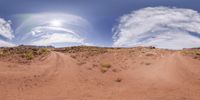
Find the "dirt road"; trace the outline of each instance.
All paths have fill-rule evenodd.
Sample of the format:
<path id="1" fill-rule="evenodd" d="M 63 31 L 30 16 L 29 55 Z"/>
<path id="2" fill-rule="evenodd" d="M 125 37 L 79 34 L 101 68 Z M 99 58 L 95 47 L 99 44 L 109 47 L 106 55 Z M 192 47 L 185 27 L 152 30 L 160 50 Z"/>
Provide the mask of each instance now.
<path id="1" fill-rule="evenodd" d="M 104 54 L 82 60 L 86 60 L 84 64 L 79 64 L 78 61 L 67 54 L 56 52 L 52 52 L 46 59 L 34 62 L 28 65 L 22 65 L 13 63 L 5 62 L 0 62 L 0 100 L 200 100 L 200 61 L 191 58 L 186 56 L 181 55 L 179 52 L 167 53 L 158 57 L 149 57 L 137 56 L 129 57 L 130 54 L 119 54 L 117 57 L 115 53 L 111 54 Z M 113 65 L 106 73 L 102 73 L 98 64 L 103 61 L 108 62 Z"/>

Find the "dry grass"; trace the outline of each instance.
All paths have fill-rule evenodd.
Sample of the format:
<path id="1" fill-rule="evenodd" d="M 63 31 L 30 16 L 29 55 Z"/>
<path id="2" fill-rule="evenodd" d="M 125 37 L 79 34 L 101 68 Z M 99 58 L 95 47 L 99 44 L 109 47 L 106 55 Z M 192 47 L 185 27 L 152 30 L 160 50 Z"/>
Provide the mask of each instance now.
<path id="1" fill-rule="evenodd" d="M 83 61 L 79 61 L 78 60 L 77 65 L 83 65 L 87 63 Z"/>
<path id="2" fill-rule="evenodd" d="M 0 51 L 0 57 L 4 57 L 10 55 L 12 53 L 6 50 L 2 49 Z"/>
<path id="3" fill-rule="evenodd" d="M 180 52 L 184 55 L 188 55 L 193 57 L 193 59 L 195 59 L 200 60 L 200 49 L 191 49 L 187 50 L 183 50 Z"/>
<path id="4" fill-rule="evenodd" d="M 104 64 L 102 63 L 100 64 L 101 68 L 100 68 L 102 73 L 104 73 L 108 71 L 111 67 L 111 64 Z"/>
<path id="5" fill-rule="evenodd" d="M 30 62 L 30 60 L 32 60 L 37 57 L 41 56 L 41 57 L 46 55 L 51 51 L 47 48 L 38 48 L 34 47 L 36 48 L 32 47 L 21 46 L 17 47 L 5 48 L 0 48 L 0 56 L 1 60 L 5 60 L 6 61 L 8 60 L 12 62 L 17 62 L 21 63 Z"/>
<path id="6" fill-rule="evenodd" d="M 146 56 L 153 56 L 155 55 L 151 53 L 147 53 Z"/>
<path id="7" fill-rule="evenodd" d="M 33 52 L 29 51 L 29 52 L 24 53 L 22 57 L 24 57 L 28 60 L 32 60 L 34 57 Z"/>
<path id="8" fill-rule="evenodd" d="M 104 73 L 105 73 L 109 70 L 106 68 L 101 68 L 101 72 Z"/>
<path id="9" fill-rule="evenodd" d="M 182 54 L 191 55 L 200 55 L 200 50 L 182 50 L 181 52 Z"/>
<path id="10" fill-rule="evenodd" d="M 102 63 L 100 64 L 102 68 L 111 68 L 111 64 L 104 64 Z"/>

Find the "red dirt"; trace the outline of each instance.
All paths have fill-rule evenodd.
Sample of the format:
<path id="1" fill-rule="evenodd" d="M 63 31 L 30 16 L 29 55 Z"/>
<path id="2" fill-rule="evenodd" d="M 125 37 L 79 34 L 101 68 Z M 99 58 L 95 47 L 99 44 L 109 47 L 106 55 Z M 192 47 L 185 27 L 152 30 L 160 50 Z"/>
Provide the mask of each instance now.
<path id="1" fill-rule="evenodd" d="M 194 59 L 191 57 L 182 55 L 180 51 L 154 50 L 125 50 L 108 50 L 107 52 L 100 54 L 92 54 L 92 56 L 85 52 L 70 54 L 72 53 L 61 53 L 53 51 L 50 54 L 44 61 L 38 61 L 27 65 L 0 61 L 0 100 L 200 100 L 200 60 Z M 102 64 L 111 64 L 111 67 L 106 69 L 105 74 L 101 70 Z"/>

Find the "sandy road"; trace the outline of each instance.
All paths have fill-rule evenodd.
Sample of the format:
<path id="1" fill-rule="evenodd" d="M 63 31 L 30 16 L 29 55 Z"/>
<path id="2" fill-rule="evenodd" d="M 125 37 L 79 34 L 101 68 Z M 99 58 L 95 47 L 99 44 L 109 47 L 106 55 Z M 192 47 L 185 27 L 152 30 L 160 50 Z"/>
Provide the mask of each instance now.
<path id="1" fill-rule="evenodd" d="M 200 100 L 200 62 L 191 58 L 184 56 L 177 52 L 167 55 L 159 59 L 147 60 L 152 65 L 142 65 L 139 63 L 132 63 L 127 65 L 128 69 L 115 73 L 110 71 L 104 74 L 100 72 L 98 67 L 91 70 L 86 69 L 88 66 L 92 66 L 93 62 L 88 61 L 85 65 L 82 66 L 78 65 L 76 60 L 65 54 L 56 52 L 52 52 L 45 61 L 35 62 L 29 65 L 22 65 L 14 64 L 6 62 L 0 62 L 1 67 L 0 70 L 0 100 Z M 113 80 L 118 77 L 123 78 L 122 82 L 118 83 Z M 140 59 L 144 60 L 147 58 L 138 58 L 137 62 L 140 62 Z M 119 61 L 117 65 L 123 65 L 123 62 Z M 114 60 L 110 59 L 110 63 Z M 115 67 L 121 67 L 119 66 L 112 66 Z"/>
<path id="2" fill-rule="evenodd" d="M 63 60 L 60 56 L 60 55 L 61 54 L 52 52 L 45 61 L 39 62 L 35 62 L 30 65 L 22 65 L 11 63 L 4 62 L 0 62 L 1 66 L 0 77 L 0 99 L 3 100 L 15 100 L 19 95 L 19 97 L 23 95 L 28 91 L 33 89 L 36 88 L 44 87 L 54 81 L 57 76 L 63 65 L 64 65 Z"/>

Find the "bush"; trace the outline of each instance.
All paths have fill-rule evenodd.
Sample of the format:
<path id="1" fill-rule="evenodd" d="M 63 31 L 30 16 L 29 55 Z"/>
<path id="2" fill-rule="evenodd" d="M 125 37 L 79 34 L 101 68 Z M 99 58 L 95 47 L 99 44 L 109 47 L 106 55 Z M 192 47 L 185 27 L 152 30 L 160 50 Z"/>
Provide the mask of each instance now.
<path id="1" fill-rule="evenodd" d="M 4 50 L 0 50 L 0 56 L 3 57 L 11 54 L 11 52 Z"/>
<path id="2" fill-rule="evenodd" d="M 42 48 L 41 51 L 44 53 L 48 53 L 50 51 L 46 48 Z"/>
<path id="3" fill-rule="evenodd" d="M 101 72 L 103 73 L 107 72 L 110 67 L 111 69 L 111 65 L 109 64 L 100 64 L 101 66 Z"/>
<path id="4" fill-rule="evenodd" d="M 24 57 L 28 60 L 32 60 L 34 57 L 33 52 L 31 51 L 24 53 Z"/>
<path id="5" fill-rule="evenodd" d="M 3 56 L 4 54 L 4 53 L 1 49 L 0 51 L 0 56 Z"/>
<path id="6" fill-rule="evenodd" d="M 200 55 L 200 50 L 185 50 L 181 51 L 182 54 L 191 55 Z"/>
<path id="7" fill-rule="evenodd" d="M 104 68 L 111 68 L 111 65 L 109 64 L 101 64 L 101 67 Z"/>
<path id="8" fill-rule="evenodd" d="M 41 48 L 43 49 L 39 49 L 37 52 L 37 55 L 48 54 L 46 53 L 51 52 L 46 48 Z"/>

